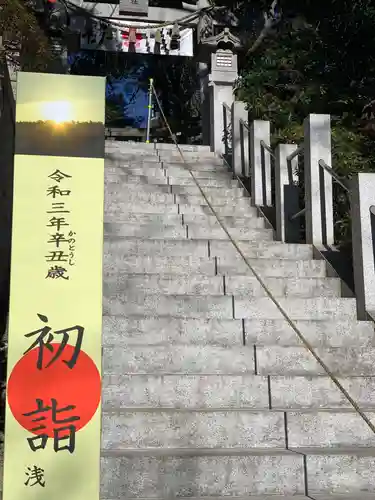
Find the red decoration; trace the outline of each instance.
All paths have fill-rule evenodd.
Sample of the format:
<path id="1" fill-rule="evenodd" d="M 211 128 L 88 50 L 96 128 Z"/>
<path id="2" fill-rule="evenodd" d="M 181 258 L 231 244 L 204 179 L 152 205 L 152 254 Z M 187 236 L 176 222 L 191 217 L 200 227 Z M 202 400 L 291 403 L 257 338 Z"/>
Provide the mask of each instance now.
<path id="1" fill-rule="evenodd" d="M 130 34 L 131 30 L 134 30 L 136 33 L 136 40 L 137 42 L 142 40 L 143 36 L 142 33 L 137 33 L 135 28 L 130 28 L 129 30 L 125 31 L 121 31 L 121 38 L 124 40 L 128 41 L 129 39 Z"/>
<path id="2" fill-rule="evenodd" d="M 30 351 L 19 360 L 13 369 L 8 382 L 7 391 L 8 404 L 14 417 L 22 427 L 30 432 L 32 428 L 38 427 L 36 422 L 32 422 L 33 417 L 22 415 L 33 411 L 37 408 L 36 400 L 41 399 L 45 405 L 51 406 L 51 399 L 56 399 L 59 408 L 63 408 L 71 405 L 76 407 L 69 412 L 61 413 L 61 418 L 77 415 L 81 418 L 74 422 L 77 431 L 87 425 L 94 415 L 100 402 L 101 394 L 101 381 L 99 372 L 94 362 L 86 353 L 81 350 L 76 364 L 72 370 L 62 360 L 69 359 L 73 356 L 74 346 L 66 345 L 62 356 L 48 367 L 41 370 L 37 370 L 38 347 Z M 36 435 L 46 434 L 52 438 L 54 425 L 51 418 L 51 412 L 46 412 L 41 415 L 45 416 L 45 420 L 41 421 L 45 429 L 31 432 Z M 44 349 L 44 357 L 46 364 L 54 355 L 48 349 Z M 52 344 L 55 352 L 60 344 Z"/>

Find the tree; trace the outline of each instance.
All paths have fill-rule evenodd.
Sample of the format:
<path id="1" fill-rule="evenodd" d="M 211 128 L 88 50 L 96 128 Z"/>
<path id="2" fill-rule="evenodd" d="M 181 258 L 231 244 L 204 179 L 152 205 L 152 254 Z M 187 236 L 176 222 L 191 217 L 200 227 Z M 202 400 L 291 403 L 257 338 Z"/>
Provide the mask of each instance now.
<path id="1" fill-rule="evenodd" d="M 294 0 L 280 0 L 281 16 L 258 45 L 253 43 L 258 40 L 266 24 L 262 19 L 270 4 L 262 1 L 245 0 L 241 2 L 218 0 L 216 4 L 224 4 L 235 9 L 241 22 L 243 32 L 249 34 L 246 43 L 246 55 L 242 60 L 241 78 L 238 85 L 237 97 L 248 103 L 251 118 L 269 119 L 272 125 L 273 143 L 284 142 L 301 142 L 303 133 L 301 124 L 308 113 L 329 113 L 332 119 L 333 167 L 341 176 L 348 177 L 359 171 L 375 171 L 375 41 L 372 35 L 375 25 L 375 7 L 372 0 L 306 0 L 302 2 Z M 335 231 L 336 241 L 339 245 L 349 247 L 351 234 L 348 200 L 335 184 Z"/>
<path id="2" fill-rule="evenodd" d="M 48 38 L 39 24 L 35 14 L 23 0 L 0 0 L 0 33 L 3 37 L 3 44 L 4 48 L 1 52 L 1 57 L 4 61 L 5 57 L 15 65 L 16 69 L 21 69 L 27 71 L 46 71 L 53 60 L 53 55 L 51 51 Z"/>

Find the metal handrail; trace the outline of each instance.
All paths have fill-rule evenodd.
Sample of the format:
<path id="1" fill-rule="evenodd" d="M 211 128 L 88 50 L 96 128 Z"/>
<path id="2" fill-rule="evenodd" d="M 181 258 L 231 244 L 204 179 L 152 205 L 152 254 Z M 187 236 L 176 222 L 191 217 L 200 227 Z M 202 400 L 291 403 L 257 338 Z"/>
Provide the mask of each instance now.
<path id="1" fill-rule="evenodd" d="M 320 159 L 318 162 L 319 166 L 329 173 L 332 177 L 346 192 L 350 193 L 350 189 L 345 183 L 345 179 L 339 177 L 330 166 L 326 164 L 324 160 Z M 296 150 L 287 157 L 288 164 L 299 154 L 304 150 L 304 146 L 302 143 Z M 306 206 L 305 208 L 301 210 L 295 214 L 289 217 L 290 222 L 291 221 L 305 214 L 306 210 Z"/>
<path id="2" fill-rule="evenodd" d="M 251 129 L 248 123 L 242 119 L 239 120 L 241 125 L 243 125 L 250 133 L 251 131 Z"/>
<path id="3" fill-rule="evenodd" d="M 327 171 L 333 178 L 346 192 L 350 193 L 350 190 L 348 186 L 344 184 L 345 179 L 340 178 L 334 171 L 331 166 L 329 166 L 321 159 L 318 163 L 320 167 Z M 306 206 L 305 208 L 293 215 L 289 217 L 290 222 L 291 221 L 305 214 L 306 210 Z M 294 151 L 288 158 L 288 161 L 290 161 L 289 159 L 293 154 L 292 160 L 296 155 Z"/>
<path id="4" fill-rule="evenodd" d="M 275 155 L 271 147 L 266 144 L 262 139 L 260 142 L 261 147 L 263 147 L 271 156 L 271 157 L 275 158 Z"/>
<path id="5" fill-rule="evenodd" d="M 305 214 L 305 213 L 307 209 L 305 206 L 304 208 L 295 214 L 291 216 L 289 216 L 289 220 L 292 221 L 297 218 Z"/>
<path id="6" fill-rule="evenodd" d="M 328 166 L 321 158 L 318 163 L 320 167 L 321 167 L 329 173 L 333 178 L 346 192 L 350 193 L 350 190 L 348 186 L 344 183 L 345 179 L 339 177 L 330 166 Z"/>
<path id="7" fill-rule="evenodd" d="M 228 136 L 231 134 L 228 131 L 230 128 L 232 120 L 231 109 L 224 101 L 223 104 L 223 112 L 224 110 L 223 116 L 224 138 L 223 143 L 224 141 L 225 150 L 225 154 L 229 154 L 230 147 L 229 146 L 229 142 Z M 228 117 L 228 112 L 229 114 L 229 120 Z"/>
<path id="8" fill-rule="evenodd" d="M 287 155 L 287 159 L 286 157 L 287 162 L 290 162 L 301 153 L 304 151 L 304 144 L 301 144 L 301 145 L 297 147 L 295 151 L 288 156 Z"/>
<path id="9" fill-rule="evenodd" d="M 223 106 L 226 110 L 227 111 L 230 113 L 232 112 L 231 108 L 225 103 L 223 101 L 223 104 L 222 102 Z"/>
<path id="10" fill-rule="evenodd" d="M 375 435 L 375 426 L 367 416 L 361 409 L 358 404 L 350 395 L 330 369 L 317 353 L 310 343 L 300 331 L 295 323 L 274 296 L 258 273 L 252 266 L 234 238 L 232 236 L 204 192 L 193 172 L 186 160 L 181 149 L 178 144 L 166 118 L 155 90 L 154 91 L 155 98 L 167 127 L 173 141 L 182 159 L 184 166 L 190 174 L 193 180 L 214 216 L 232 244 L 239 254 L 250 271 L 258 281 L 268 297 L 273 303 L 289 325 L 293 330 L 306 348 L 320 365 L 334 384 L 342 393 L 354 409 L 362 418 Z"/>

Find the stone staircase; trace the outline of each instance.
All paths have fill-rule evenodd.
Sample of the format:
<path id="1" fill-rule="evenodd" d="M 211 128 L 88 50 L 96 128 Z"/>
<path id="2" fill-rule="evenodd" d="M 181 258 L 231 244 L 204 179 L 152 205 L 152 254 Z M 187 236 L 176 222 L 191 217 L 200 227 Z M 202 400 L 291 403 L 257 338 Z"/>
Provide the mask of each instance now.
<path id="1" fill-rule="evenodd" d="M 245 265 L 210 210 L 172 145 L 129 145 L 125 143 L 106 142 L 103 370 L 102 465 L 101 500 L 246 497 L 256 500 L 345 500 L 373 499 L 375 494 L 375 436 L 301 342 Z M 312 246 L 274 242 L 273 233 L 219 159 L 203 147 L 183 147 L 201 186 L 255 270 L 259 272 L 268 287 L 335 375 L 370 418 L 375 421 L 375 348 L 373 323 L 357 321 L 355 299 L 341 297 L 341 280 L 327 277 L 325 262 L 312 259 Z"/>

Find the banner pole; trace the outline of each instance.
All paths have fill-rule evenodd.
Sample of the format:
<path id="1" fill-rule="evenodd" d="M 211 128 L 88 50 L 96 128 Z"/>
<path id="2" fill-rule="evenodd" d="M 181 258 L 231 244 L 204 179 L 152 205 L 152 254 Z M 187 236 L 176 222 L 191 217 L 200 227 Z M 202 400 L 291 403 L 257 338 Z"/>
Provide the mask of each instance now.
<path id="1" fill-rule="evenodd" d="M 149 90 L 148 103 L 148 109 L 147 128 L 146 143 L 150 143 L 150 134 L 151 122 L 152 104 L 153 84 L 153 78 L 150 78 Z"/>

